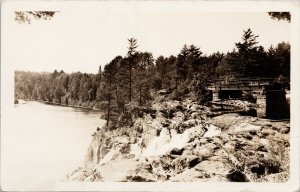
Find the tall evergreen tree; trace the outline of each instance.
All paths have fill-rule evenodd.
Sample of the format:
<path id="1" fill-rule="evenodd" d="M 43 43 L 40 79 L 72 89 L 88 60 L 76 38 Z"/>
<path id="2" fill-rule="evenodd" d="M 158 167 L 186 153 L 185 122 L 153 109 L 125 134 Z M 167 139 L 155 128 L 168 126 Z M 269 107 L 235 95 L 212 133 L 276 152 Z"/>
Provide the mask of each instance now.
<path id="1" fill-rule="evenodd" d="M 127 63 L 127 69 L 129 73 L 129 103 L 132 99 L 132 81 L 133 77 L 132 71 L 135 66 L 136 65 L 138 52 L 136 51 L 137 45 L 137 39 L 132 38 L 128 39 L 129 43 L 129 44 L 127 56 L 128 58 L 126 65 Z"/>
<path id="2" fill-rule="evenodd" d="M 252 68 L 255 64 L 256 66 L 257 58 L 256 54 L 258 48 L 256 39 L 259 35 L 254 35 L 251 29 L 250 28 L 246 30 L 245 30 L 243 35 L 242 38 L 242 42 L 236 43 L 236 46 L 238 50 L 237 59 L 238 63 L 234 63 L 240 65 L 237 67 L 242 76 L 256 76 L 255 70 L 254 72 Z"/>
<path id="3" fill-rule="evenodd" d="M 138 100 L 139 105 L 145 104 L 148 99 L 149 101 L 150 95 L 150 84 L 152 77 L 153 76 L 149 73 L 151 68 L 153 67 L 154 63 L 153 55 L 151 53 L 147 52 L 142 52 L 144 53 L 139 53 L 138 60 L 135 71 L 135 80 L 134 82 Z"/>
<path id="4" fill-rule="evenodd" d="M 201 57 L 202 53 L 199 48 L 194 45 L 190 45 L 189 50 L 188 48 L 187 65 L 187 77 L 190 81 L 191 80 L 193 79 L 195 74 L 199 71 L 201 63 Z"/>
<path id="5" fill-rule="evenodd" d="M 103 92 L 103 96 L 107 102 L 107 111 L 106 116 L 107 124 L 105 125 L 109 126 L 112 125 L 116 123 L 119 115 L 119 111 L 117 102 L 116 93 L 114 92 L 115 88 L 115 83 L 116 68 L 116 64 L 114 60 L 109 63 L 109 64 L 105 66 L 103 76 L 104 83 Z"/>

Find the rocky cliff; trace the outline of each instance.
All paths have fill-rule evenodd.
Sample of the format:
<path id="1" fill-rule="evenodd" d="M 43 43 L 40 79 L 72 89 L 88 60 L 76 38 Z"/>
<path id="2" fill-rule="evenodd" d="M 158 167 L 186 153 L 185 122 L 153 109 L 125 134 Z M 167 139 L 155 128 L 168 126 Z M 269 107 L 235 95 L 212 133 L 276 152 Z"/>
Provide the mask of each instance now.
<path id="1" fill-rule="evenodd" d="M 127 112 L 121 117 L 120 122 L 126 122 L 119 128 L 103 128 L 94 135 L 87 152 L 84 167 L 79 168 L 68 175 L 68 180 L 79 181 L 221 181 L 244 182 L 252 181 L 259 182 L 267 181 L 278 182 L 286 182 L 289 177 L 289 136 L 290 126 L 289 121 L 272 121 L 256 117 L 242 116 L 236 113 L 229 113 L 212 117 L 210 108 L 199 105 L 191 100 L 177 101 L 156 99 L 151 107 L 139 107 L 132 105 L 127 106 Z"/>

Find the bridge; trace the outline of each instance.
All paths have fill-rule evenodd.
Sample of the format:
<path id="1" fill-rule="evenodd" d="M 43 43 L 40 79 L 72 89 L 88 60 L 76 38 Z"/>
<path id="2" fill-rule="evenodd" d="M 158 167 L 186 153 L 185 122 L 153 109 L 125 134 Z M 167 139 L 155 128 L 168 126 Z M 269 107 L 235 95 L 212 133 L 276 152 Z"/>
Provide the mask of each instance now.
<path id="1" fill-rule="evenodd" d="M 211 101 L 215 101 L 219 99 L 222 101 L 224 99 L 236 98 L 238 99 L 243 97 L 243 91 L 253 91 L 255 90 L 262 91 L 266 90 L 266 117 L 273 119 L 280 119 L 289 118 L 290 112 L 289 102 L 286 97 L 286 91 L 279 87 L 279 88 L 273 85 L 272 88 L 268 88 L 268 86 L 272 85 L 276 78 L 272 78 L 250 77 L 252 78 L 247 78 L 223 79 L 218 79 L 214 81 L 209 82 L 206 86 L 207 89 L 210 90 L 210 95 Z M 280 83 L 282 83 L 284 87 L 289 87 L 289 81 L 277 79 Z"/>
<path id="2" fill-rule="evenodd" d="M 237 78 L 229 80 L 223 79 L 218 79 L 207 84 L 207 89 L 213 91 L 227 90 L 228 91 L 232 90 L 232 91 L 236 90 L 237 91 L 246 91 L 259 90 L 263 90 L 273 82 L 274 78 L 266 78 L 256 77 L 252 77 L 250 78 Z"/>
<path id="3" fill-rule="evenodd" d="M 219 99 L 240 98 L 242 97 L 244 91 L 248 92 L 257 90 L 259 91 L 263 91 L 277 79 L 275 78 L 251 77 L 247 77 L 249 78 L 243 78 L 223 79 L 219 79 L 209 82 L 206 86 L 207 89 L 210 90 L 211 98 L 213 100 Z M 280 80 L 280 82 L 286 85 L 288 85 L 289 82 L 286 80 Z"/>

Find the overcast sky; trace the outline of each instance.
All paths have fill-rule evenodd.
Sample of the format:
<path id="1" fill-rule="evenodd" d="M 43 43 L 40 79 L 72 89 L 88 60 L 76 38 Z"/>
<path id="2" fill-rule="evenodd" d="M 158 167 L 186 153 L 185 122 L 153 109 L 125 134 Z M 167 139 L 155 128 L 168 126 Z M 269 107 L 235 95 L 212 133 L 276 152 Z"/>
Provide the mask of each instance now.
<path id="1" fill-rule="evenodd" d="M 5 29 L 4 37 L 6 42 L 5 46 L 7 53 L 12 53 L 6 60 L 18 70 L 43 71 L 63 70 L 68 73 L 78 71 L 92 73 L 97 73 L 99 65 L 103 66 L 118 55 L 124 56 L 127 52 L 128 38 L 133 37 L 138 39 L 138 50 L 152 52 L 155 58 L 161 55 L 168 56 L 178 54 L 184 44 L 193 44 L 201 48 L 202 53 L 209 54 L 217 51 L 224 52 L 230 51 L 235 47 L 235 43 L 240 41 L 244 30 L 251 28 L 255 35 L 259 35 L 258 42 L 267 49 L 272 45 L 276 46 L 280 42 L 284 41 L 289 42 L 290 34 L 290 23 L 271 19 L 266 12 L 205 12 L 184 10 L 179 12 L 173 11 L 156 11 L 155 6 L 145 11 L 140 10 L 132 3 L 122 4 L 122 9 L 114 9 L 109 3 L 100 1 L 91 6 L 71 6 L 56 7 L 60 11 L 51 21 L 33 20 L 31 24 L 20 24 L 14 20 L 14 14 L 12 10 L 5 19 Z"/>

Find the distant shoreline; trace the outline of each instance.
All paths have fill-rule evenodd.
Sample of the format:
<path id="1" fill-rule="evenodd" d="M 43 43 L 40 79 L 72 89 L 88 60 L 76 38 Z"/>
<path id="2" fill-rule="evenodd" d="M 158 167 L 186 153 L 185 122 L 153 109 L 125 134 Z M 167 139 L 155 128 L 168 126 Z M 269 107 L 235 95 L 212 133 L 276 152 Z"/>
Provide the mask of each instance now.
<path id="1" fill-rule="evenodd" d="M 26 102 L 30 102 L 33 101 L 38 102 L 49 105 L 53 105 L 65 107 L 69 107 L 81 109 L 96 111 L 102 112 L 104 110 L 91 108 L 89 107 L 85 107 L 79 106 L 69 105 L 58 103 L 46 101 L 38 100 L 30 100 L 20 99 L 16 99 L 19 100 L 17 101 L 22 100 Z M 19 104 L 21 104 L 20 101 Z"/>

